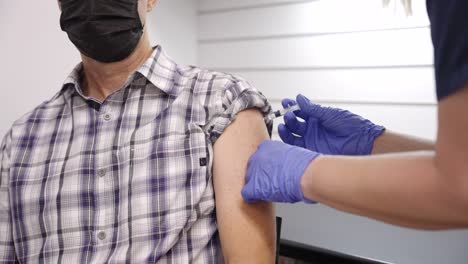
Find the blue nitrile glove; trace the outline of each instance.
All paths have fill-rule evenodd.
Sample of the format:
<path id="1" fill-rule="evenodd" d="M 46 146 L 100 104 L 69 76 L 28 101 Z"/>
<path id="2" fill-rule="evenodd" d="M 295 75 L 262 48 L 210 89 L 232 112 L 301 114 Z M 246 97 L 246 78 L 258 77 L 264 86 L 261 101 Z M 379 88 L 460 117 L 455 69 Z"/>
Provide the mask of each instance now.
<path id="1" fill-rule="evenodd" d="M 302 109 L 294 112 L 289 112 L 284 116 L 285 124 L 279 125 L 278 129 L 281 139 L 286 143 L 304 148 L 324 154 L 335 155 L 369 155 L 372 151 L 375 139 L 382 134 L 385 129 L 384 127 L 376 125 L 370 121 L 348 111 L 340 109 L 328 107 L 323 107 L 317 104 L 311 103 L 304 95 L 297 95 L 297 102 Z M 295 100 L 286 99 L 282 102 L 284 108 L 296 104 Z M 297 117 L 301 118 L 307 122 L 298 121 Z"/>
<path id="2" fill-rule="evenodd" d="M 264 141 L 258 148 L 258 149 L 249 160 L 246 177 L 246 185 L 241 192 L 245 202 L 265 201 L 289 203 L 295 203 L 301 201 L 309 203 L 315 203 L 305 198 L 301 189 L 301 179 L 309 164 L 320 154 L 277 141 Z"/>

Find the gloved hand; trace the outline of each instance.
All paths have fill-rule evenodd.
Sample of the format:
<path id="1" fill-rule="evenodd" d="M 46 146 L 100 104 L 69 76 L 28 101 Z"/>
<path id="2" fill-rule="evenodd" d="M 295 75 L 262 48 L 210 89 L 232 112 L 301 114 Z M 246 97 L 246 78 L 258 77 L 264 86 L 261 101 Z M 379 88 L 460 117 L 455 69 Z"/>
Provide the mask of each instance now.
<path id="1" fill-rule="evenodd" d="M 317 104 L 311 103 L 304 95 L 297 95 L 297 102 L 302 109 L 294 112 L 289 112 L 284 116 L 285 124 L 279 125 L 278 129 L 281 139 L 286 143 L 304 148 L 324 154 L 335 155 L 369 155 L 372 151 L 375 139 L 382 134 L 385 128 L 374 124 L 370 121 L 348 111 L 329 107 L 323 107 Z M 296 104 L 295 100 L 285 99 L 282 103 L 284 108 Z M 299 121 L 297 117 L 303 118 L 306 122 Z"/>
<path id="2" fill-rule="evenodd" d="M 309 165 L 320 154 L 276 141 L 265 141 L 259 146 L 257 152 L 249 159 L 246 177 L 246 185 L 242 191 L 242 196 L 246 202 L 265 201 L 291 203 L 302 201 L 309 203 L 315 203 L 305 198 L 301 189 L 301 179 L 305 171 Z"/>

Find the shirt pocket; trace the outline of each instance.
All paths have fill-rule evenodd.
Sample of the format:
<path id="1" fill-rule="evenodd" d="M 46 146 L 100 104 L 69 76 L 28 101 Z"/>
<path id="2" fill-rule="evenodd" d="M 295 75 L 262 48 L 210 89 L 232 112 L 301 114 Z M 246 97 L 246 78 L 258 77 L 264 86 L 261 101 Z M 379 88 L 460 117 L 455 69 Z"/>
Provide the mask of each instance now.
<path id="1" fill-rule="evenodd" d="M 207 199 L 210 204 L 208 212 L 214 209 L 214 195 L 211 178 L 210 147 L 202 129 L 184 133 L 172 133 L 149 139 L 145 136 L 147 133 L 140 134 L 136 133 L 132 144 L 121 149 L 119 154 L 122 173 L 122 185 L 124 189 L 131 188 L 133 195 L 129 198 L 133 209 L 141 214 L 150 216 L 151 220 L 146 219 L 141 221 L 151 221 L 151 223 L 143 222 L 139 223 L 153 225 L 157 223 L 159 230 L 176 231 L 186 227 L 188 222 L 194 221 L 194 215 L 197 207 L 205 206 Z"/>
<path id="2" fill-rule="evenodd" d="M 138 165 L 141 167 L 148 166 L 149 171 L 154 172 L 162 176 L 169 175 L 174 176 L 175 168 L 185 172 L 190 172 L 191 169 L 206 168 L 210 166 L 210 149 L 211 147 L 204 133 L 200 128 L 200 131 L 194 131 L 183 133 L 178 132 L 165 134 L 158 136 L 153 135 L 149 136 L 145 133 L 141 135 L 137 133 L 131 143 L 119 149 L 119 157 L 121 157 L 121 163 L 128 164 L 129 167 Z"/>

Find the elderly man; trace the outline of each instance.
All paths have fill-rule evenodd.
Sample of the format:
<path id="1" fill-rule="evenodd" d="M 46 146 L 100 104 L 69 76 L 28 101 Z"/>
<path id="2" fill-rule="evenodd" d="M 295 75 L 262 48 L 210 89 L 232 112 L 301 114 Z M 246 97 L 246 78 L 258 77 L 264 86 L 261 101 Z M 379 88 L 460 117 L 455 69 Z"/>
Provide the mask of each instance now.
<path id="1" fill-rule="evenodd" d="M 273 206 L 269 203 L 245 204 L 240 195 L 248 159 L 260 142 L 268 138 L 268 130 L 262 117 L 270 111 L 270 106 L 264 97 L 243 80 L 227 74 L 217 73 L 176 64 L 158 47 L 150 47 L 145 18 L 157 0 L 61 0 L 61 26 L 82 55 L 82 62 L 74 70 L 56 95 L 15 122 L 1 144 L 0 199 L 0 263 L 218 263 L 223 260 L 230 263 L 270 263 L 274 261 L 275 239 Z"/>

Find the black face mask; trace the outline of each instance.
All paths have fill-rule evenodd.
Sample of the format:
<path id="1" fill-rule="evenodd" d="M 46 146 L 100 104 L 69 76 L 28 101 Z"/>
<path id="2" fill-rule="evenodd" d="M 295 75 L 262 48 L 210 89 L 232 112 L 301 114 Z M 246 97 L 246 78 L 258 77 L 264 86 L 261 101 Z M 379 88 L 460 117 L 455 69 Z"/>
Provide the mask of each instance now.
<path id="1" fill-rule="evenodd" d="M 69 38 L 78 49 L 85 55 L 97 61 L 108 63 L 120 61 L 128 57 L 136 48 L 143 33 L 143 26 L 140 19 L 138 11 L 138 0 L 60 0 L 62 11 L 60 22 L 62 30 L 67 33 Z"/>

